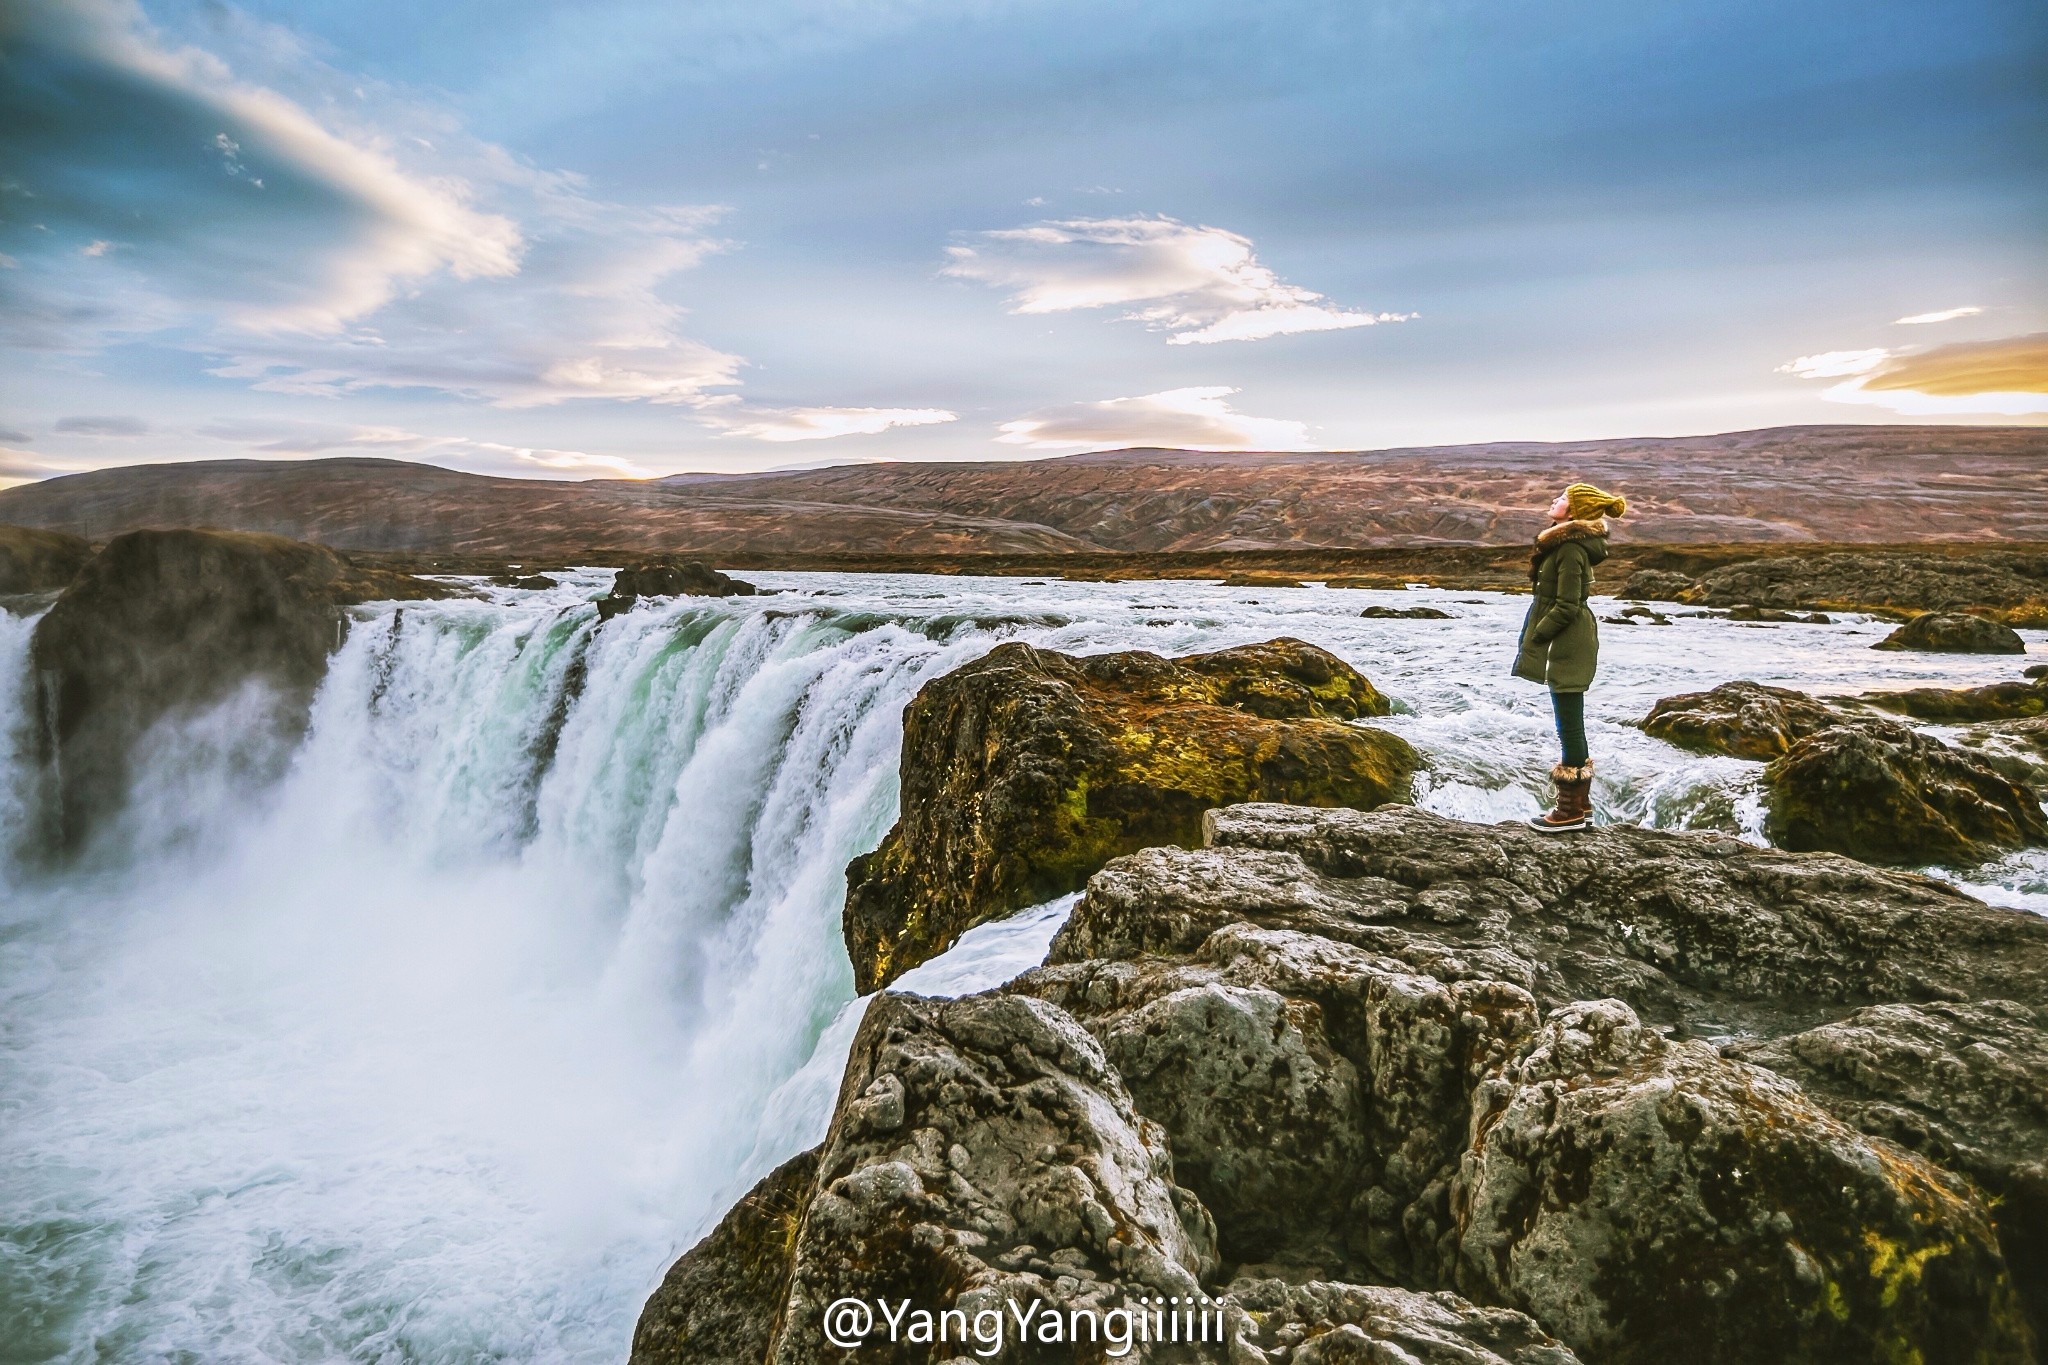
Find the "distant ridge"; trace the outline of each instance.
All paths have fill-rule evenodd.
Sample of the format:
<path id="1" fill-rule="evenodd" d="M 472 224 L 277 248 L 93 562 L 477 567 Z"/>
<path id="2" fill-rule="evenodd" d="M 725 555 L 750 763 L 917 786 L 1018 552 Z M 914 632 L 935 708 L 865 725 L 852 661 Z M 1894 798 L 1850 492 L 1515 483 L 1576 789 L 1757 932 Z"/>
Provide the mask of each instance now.
<path id="1" fill-rule="evenodd" d="M 203 526 L 272 532 L 359 552 L 571 557 L 597 550 L 767 556 L 1145 553 L 1523 543 L 1562 483 L 1584 477 L 1627 493 L 1633 508 L 1619 530 L 1627 539 L 1670 543 L 2048 541 L 2048 429 L 2037 427 L 1805 426 L 1690 437 L 1406 448 L 1357 452 L 1261 453 L 1133 449 L 1036 460 L 859 464 L 751 475 L 680 475 L 648 482 L 511 480 L 388 459 L 238 460 L 142 465 L 50 479 L 0 492 L 0 521 L 102 538 L 137 527 Z"/>

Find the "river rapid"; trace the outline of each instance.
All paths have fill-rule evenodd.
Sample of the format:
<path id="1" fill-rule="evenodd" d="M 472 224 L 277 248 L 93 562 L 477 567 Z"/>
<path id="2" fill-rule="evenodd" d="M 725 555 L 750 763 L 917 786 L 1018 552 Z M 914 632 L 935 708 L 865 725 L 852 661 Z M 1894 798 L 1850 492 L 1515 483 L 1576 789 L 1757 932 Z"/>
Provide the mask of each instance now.
<path id="1" fill-rule="evenodd" d="M 818 574 L 753 575 L 773 596 L 650 602 L 599 627 L 591 604 L 610 574 L 588 570 L 549 591 L 359 609 L 280 782 L 249 783 L 250 697 L 152 737 L 132 818 L 63 876 L 33 876 L 0 848 L 0 1361 L 622 1361 L 638 1307 L 664 1270 L 759 1174 L 822 1136 L 857 1013 L 839 925 L 845 866 L 894 822 L 901 711 L 921 684 L 1011 638 L 1078 653 L 1138 647 L 1176 655 L 1293 634 L 1343 655 L 1398 703 L 1386 722 L 1426 756 L 1420 804 L 1450 816 L 1497 821 L 1536 813 L 1555 748 L 1545 694 L 1506 672 L 1526 598 L 1470 593 Z M 1667 627 L 1604 625 L 1602 671 L 1587 708 L 1604 818 L 1761 837 L 1755 763 L 1685 754 L 1628 727 L 1659 697 L 1743 677 L 1823 693 L 2015 678 L 2018 659 L 1872 652 L 1887 624 L 1761 625 L 1682 616 Z M 984 989 L 1037 962 L 1072 898 L 978 930 L 900 984 L 937 995 Z M 0 612 L 0 837 L 22 828 L 28 799 L 28 618 Z M 1987 899 L 2048 913 L 2048 859 L 2034 852 L 1950 878 Z M 1360 619 L 1374 604 L 1440 606 L 1448 621 Z"/>

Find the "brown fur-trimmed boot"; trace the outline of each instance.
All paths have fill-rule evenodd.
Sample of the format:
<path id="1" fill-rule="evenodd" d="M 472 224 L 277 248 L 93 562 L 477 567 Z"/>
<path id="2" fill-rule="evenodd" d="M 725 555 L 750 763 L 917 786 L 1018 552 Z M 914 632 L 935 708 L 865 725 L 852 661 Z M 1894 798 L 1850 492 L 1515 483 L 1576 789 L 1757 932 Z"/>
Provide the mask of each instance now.
<path id="1" fill-rule="evenodd" d="M 1529 821 L 1533 828 L 1547 833 L 1568 832 L 1588 828 L 1591 824 L 1591 790 L 1594 764 L 1589 760 L 1576 768 L 1561 763 L 1554 766 L 1551 775 L 1556 795 L 1555 804 L 1550 811 Z"/>

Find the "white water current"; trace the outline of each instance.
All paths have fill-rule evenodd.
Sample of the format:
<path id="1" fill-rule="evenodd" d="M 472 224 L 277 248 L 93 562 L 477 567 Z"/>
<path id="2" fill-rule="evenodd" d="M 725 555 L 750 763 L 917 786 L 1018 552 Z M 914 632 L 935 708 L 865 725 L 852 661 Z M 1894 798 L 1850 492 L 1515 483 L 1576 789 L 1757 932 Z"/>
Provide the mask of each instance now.
<path id="1" fill-rule="evenodd" d="M 548 592 L 360 609 L 282 781 L 247 791 L 221 775 L 242 713 L 230 705 L 161 747 L 134 820 L 82 868 L 31 876 L 0 850 L 0 1362 L 622 1362 L 634 1317 L 663 1270 L 759 1173 L 821 1137 L 857 1012 L 839 928 L 844 866 L 894 821 L 901 709 L 922 683 L 1013 637 L 1079 653 L 1131 647 L 1178 654 L 1293 634 L 1342 654 L 1400 704 L 1388 722 L 1427 756 L 1421 803 L 1447 814 L 1488 821 L 1535 814 L 1555 745 L 1543 692 L 1506 674 L 1525 598 L 1479 594 L 835 575 L 754 575 L 774 596 L 651 603 L 599 627 L 590 603 L 609 575 L 591 570 Z M 1848 616 L 1827 627 L 1681 619 L 1668 626 L 1603 626 L 1602 673 L 1588 705 L 1604 817 L 1757 834 L 1756 764 L 1683 754 L 1626 726 L 1659 697 L 1742 677 L 1821 692 L 2012 679 L 2021 660 L 1871 652 L 1885 624 Z M 902 983 L 934 994 L 983 989 L 1038 961 L 1067 908 L 1064 901 L 982 929 Z M 19 830 L 25 809 L 28 618 L 0 614 L 0 832 Z M 2035 852 L 1954 878 L 1988 899 L 2048 911 L 2048 860 Z M 1442 606 L 1451 621 L 1361 620 L 1371 603 Z"/>

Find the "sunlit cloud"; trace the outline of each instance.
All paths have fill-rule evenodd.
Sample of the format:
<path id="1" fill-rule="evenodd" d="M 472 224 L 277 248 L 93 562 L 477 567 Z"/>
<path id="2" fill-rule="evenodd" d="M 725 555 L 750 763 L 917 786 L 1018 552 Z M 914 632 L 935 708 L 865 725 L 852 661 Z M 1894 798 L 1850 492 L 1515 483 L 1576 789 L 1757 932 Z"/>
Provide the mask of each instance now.
<path id="1" fill-rule="evenodd" d="M 1809 379 L 1842 379 L 1820 395 L 1834 402 L 1875 404 L 1906 416 L 1983 415 L 2028 416 L 2048 413 L 2048 332 L 2009 338 L 1953 344 L 1920 351 L 1896 352 L 1883 348 L 1836 352 L 1798 358 L 1779 368 L 1781 372 Z"/>
<path id="2" fill-rule="evenodd" d="M 1333 305 L 1321 294 L 1285 282 L 1256 260 L 1251 239 L 1222 229 L 1188 224 L 1164 217 L 1073 219 L 976 234 L 974 243 L 949 246 L 951 261 L 941 273 L 1010 290 L 1010 312 L 1028 315 L 1136 304 L 1122 317 L 1168 333 L 1170 345 L 1256 340 L 1290 334 L 1344 329 L 1412 319 L 1417 314 L 1353 311 Z"/>
<path id="3" fill-rule="evenodd" d="M 1215 451 L 1315 449 L 1304 422 L 1250 416 L 1233 411 L 1225 400 L 1239 390 L 1225 386 L 1205 386 L 1172 390 L 1148 395 L 1080 403 L 1044 410 L 1001 425 L 998 442 L 1041 450 L 1153 446 Z"/>
<path id="4" fill-rule="evenodd" d="M 856 407 L 759 407 L 742 404 L 733 396 L 721 396 L 699 406 L 698 419 L 722 430 L 720 434 L 777 443 L 836 438 L 851 435 L 873 435 L 895 427 L 910 427 L 947 423 L 957 420 L 957 414 L 944 409 Z"/>
<path id="5" fill-rule="evenodd" d="M 1963 306 L 1944 310 L 1907 316 L 1895 319 L 1893 325 L 1917 325 L 1934 324 L 1979 315 L 1986 311 L 1980 306 Z"/>

